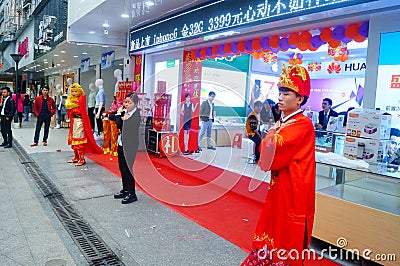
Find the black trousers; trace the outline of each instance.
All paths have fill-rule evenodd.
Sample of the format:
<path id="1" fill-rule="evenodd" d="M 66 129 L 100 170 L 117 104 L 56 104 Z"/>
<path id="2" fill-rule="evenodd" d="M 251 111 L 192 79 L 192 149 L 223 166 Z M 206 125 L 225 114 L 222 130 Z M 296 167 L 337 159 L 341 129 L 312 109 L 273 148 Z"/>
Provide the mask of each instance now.
<path id="1" fill-rule="evenodd" d="M 88 114 L 92 130 L 96 129 L 95 128 L 95 114 L 93 113 L 95 109 L 94 107 L 90 107 L 92 108 L 88 108 Z"/>
<path id="2" fill-rule="evenodd" d="M 118 145 L 118 159 L 119 169 L 121 174 L 122 180 L 122 190 L 127 192 L 133 195 L 137 195 L 135 193 L 135 180 L 133 175 L 127 164 L 124 154 L 123 146 Z"/>
<path id="3" fill-rule="evenodd" d="M 12 132 L 11 125 L 13 120 L 12 118 L 6 119 L 6 116 L 1 116 L 1 133 L 3 138 L 4 144 L 11 145 L 12 145 Z"/>
<path id="4" fill-rule="evenodd" d="M 38 143 L 40 134 L 41 128 L 44 122 L 44 131 L 43 142 L 47 142 L 49 131 L 51 117 L 50 116 L 46 116 L 40 115 L 39 116 L 37 119 L 35 132 L 34 139 L 34 143 Z"/>
<path id="5" fill-rule="evenodd" d="M 260 153 L 259 149 L 261 141 L 261 138 L 256 134 L 253 136 L 249 136 L 249 140 L 250 138 L 255 144 L 255 160 L 258 161 L 260 157 Z"/>
<path id="6" fill-rule="evenodd" d="M 104 106 L 101 110 L 100 115 L 101 116 L 97 119 L 96 117 L 96 121 L 97 129 L 98 129 L 97 131 L 99 135 L 102 131 L 103 133 L 103 126 L 102 122 L 101 115 L 105 110 Z M 96 114 L 97 114 L 99 108 L 95 108 Z"/>

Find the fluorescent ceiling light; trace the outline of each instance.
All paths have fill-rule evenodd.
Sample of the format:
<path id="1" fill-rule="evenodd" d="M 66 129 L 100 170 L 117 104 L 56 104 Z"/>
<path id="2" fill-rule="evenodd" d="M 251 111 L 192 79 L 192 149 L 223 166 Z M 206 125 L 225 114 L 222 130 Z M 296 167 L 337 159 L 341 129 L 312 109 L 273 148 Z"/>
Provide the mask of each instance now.
<path id="1" fill-rule="evenodd" d="M 67 53 L 63 50 L 59 52 L 63 53 Z"/>
<path id="2" fill-rule="evenodd" d="M 125 18 L 129 18 L 129 15 L 125 13 L 124 13 L 120 15 L 122 16 L 120 17 Z"/>
<path id="3" fill-rule="evenodd" d="M 109 25 L 107 20 L 105 20 L 105 21 L 102 25 L 103 27 L 107 28 L 111 25 Z"/>
<path id="4" fill-rule="evenodd" d="M 103 48 L 108 48 L 110 46 L 106 45 L 102 45 Z"/>
<path id="5" fill-rule="evenodd" d="M 87 55 L 87 52 L 82 52 L 83 55 Z"/>
<path id="6" fill-rule="evenodd" d="M 60 56 L 58 54 L 54 54 L 55 58 L 56 57 Z"/>
<path id="7" fill-rule="evenodd" d="M 75 55 L 72 57 L 76 58 L 79 56 Z"/>
<path id="8" fill-rule="evenodd" d="M 146 1 L 145 4 L 147 7 L 150 7 L 155 5 L 153 1 Z"/>
<path id="9" fill-rule="evenodd" d="M 97 32 L 93 31 L 89 31 L 89 34 L 95 34 Z"/>

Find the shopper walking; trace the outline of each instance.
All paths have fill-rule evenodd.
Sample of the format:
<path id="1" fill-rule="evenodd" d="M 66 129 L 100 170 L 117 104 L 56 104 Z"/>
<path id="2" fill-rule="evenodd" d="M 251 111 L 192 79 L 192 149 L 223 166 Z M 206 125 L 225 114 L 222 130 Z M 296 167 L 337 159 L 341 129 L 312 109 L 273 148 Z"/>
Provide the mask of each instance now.
<path id="1" fill-rule="evenodd" d="M 34 113 L 37 118 L 35 133 L 34 137 L 34 141 L 31 145 L 32 147 L 38 145 L 39 137 L 42 125 L 44 124 L 43 146 L 47 146 L 47 142 L 49 131 L 51 117 L 55 114 L 56 110 L 56 106 L 53 98 L 49 97 L 49 87 L 45 85 L 42 89 L 42 94 L 36 97 L 34 103 Z"/>
<path id="2" fill-rule="evenodd" d="M 28 120 L 29 122 L 29 117 L 30 103 L 30 99 L 28 94 L 25 94 L 23 101 L 23 105 L 24 115 L 25 117 L 23 121 L 27 122 Z"/>
<path id="3" fill-rule="evenodd" d="M 23 105 L 24 95 L 19 93 L 18 94 L 14 94 L 12 95 L 13 101 L 17 104 L 16 109 L 16 111 L 18 119 L 19 127 L 23 126 L 22 125 L 22 120 L 24 108 Z M 17 100 L 18 98 L 18 102 Z"/>
<path id="4" fill-rule="evenodd" d="M 310 80 L 307 70 L 298 64 L 287 69 L 283 66 L 278 85 L 279 91 L 279 108 L 284 116 L 268 132 L 261 144 L 260 168 L 265 171 L 271 170 L 271 179 L 268 191 L 255 232 L 251 252 L 242 264 L 247 266 L 252 265 L 285 265 L 298 266 L 303 265 L 302 255 L 310 243 L 314 217 L 315 205 L 315 184 L 316 176 L 315 153 L 315 136 L 313 124 L 309 118 L 304 116 L 300 108 L 307 100 L 310 94 Z"/>

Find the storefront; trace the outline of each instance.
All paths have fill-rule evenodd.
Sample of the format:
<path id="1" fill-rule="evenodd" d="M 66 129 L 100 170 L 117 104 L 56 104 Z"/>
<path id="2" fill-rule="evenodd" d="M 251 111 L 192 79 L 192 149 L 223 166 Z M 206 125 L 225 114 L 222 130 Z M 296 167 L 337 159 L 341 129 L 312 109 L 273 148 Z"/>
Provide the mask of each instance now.
<path id="1" fill-rule="evenodd" d="M 392 127 L 397 127 L 397 114 L 400 96 L 398 89 L 399 58 L 393 45 L 399 41 L 400 24 L 399 17 L 400 10 L 388 1 L 347 1 L 333 2 L 327 5 L 311 0 L 308 7 L 291 5 L 292 1 L 280 1 L 281 6 L 272 6 L 263 1 L 240 1 L 224 3 L 217 3 L 139 28 L 133 28 L 130 33 L 129 49 L 130 55 L 143 55 L 144 61 L 143 93 L 153 99 L 161 84 L 166 83 L 166 93 L 172 95 L 169 119 L 175 132 L 182 131 L 181 103 L 186 93 L 190 93 L 192 104 L 196 105 L 206 97 L 209 91 L 215 91 L 217 118 L 215 129 L 221 125 L 230 133 L 230 145 L 236 132 L 232 127 L 242 128 L 249 107 L 256 100 L 277 99 L 276 83 L 283 63 L 287 64 L 296 60 L 309 70 L 312 81 L 312 92 L 306 108 L 316 113 L 321 109 L 322 98 L 328 97 L 334 101 L 333 108 L 339 112 L 346 112 L 349 107 L 362 108 L 380 108 L 392 114 L 393 120 Z M 320 162 L 318 166 L 318 175 L 327 177 L 330 181 L 318 190 L 316 221 L 313 236 L 346 249 L 371 249 L 376 253 L 382 252 L 399 254 L 400 243 L 390 236 L 400 233 L 400 212 L 397 206 L 399 173 L 382 169 L 382 164 L 374 164 L 361 171 L 351 169 L 359 166 L 334 165 Z M 197 146 L 198 124 L 192 123 L 192 145 Z M 348 241 L 348 245 L 342 246 L 335 241 L 344 236 Z M 378 232 L 370 231 L 377 224 L 386 225 Z M 198 116 L 198 108 L 193 114 Z M 215 132 L 214 141 L 218 142 Z M 386 265 L 394 265 L 392 261 Z"/>

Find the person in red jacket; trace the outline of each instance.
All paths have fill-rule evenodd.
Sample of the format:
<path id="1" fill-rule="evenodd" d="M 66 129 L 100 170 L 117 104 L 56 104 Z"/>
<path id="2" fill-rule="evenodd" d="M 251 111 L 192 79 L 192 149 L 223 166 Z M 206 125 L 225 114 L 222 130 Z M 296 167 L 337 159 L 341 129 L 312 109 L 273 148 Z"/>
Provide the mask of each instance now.
<path id="1" fill-rule="evenodd" d="M 271 170 L 271 178 L 266 198 L 256 228 L 250 253 L 242 264 L 246 266 L 253 265 L 283 265 L 298 266 L 303 265 L 302 253 L 307 255 L 307 249 L 310 242 L 314 218 L 315 204 L 315 189 L 316 175 L 315 152 L 315 136 L 313 124 L 310 119 L 304 116 L 300 108 L 307 100 L 310 94 L 310 80 L 307 70 L 299 65 L 293 65 L 286 69 L 284 65 L 278 84 L 279 92 L 279 109 L 283 114 L 282 118 L 271 128 L 261 143 L 261 152 L 259 164 L 260 168 L 265 171 Z"/>
<path id="2" fill-rule="evenodd" d="M 34 103 L 34 113 L 37 118 L 35 133 L 34 137 L 34 141 L 31 145 L 31 147 L 39 145 L 38 144 L 41 127 L 44 122 L 44 127 L 43 146 L 47 146 L 47 142 L 49 131 L 51 117 L 55 114 L 56 110 L 56 106 L 53 98 L 49 97 L 49 88 L 46 84 L 42 89 L 42 94 L 36 97 Z"/>

